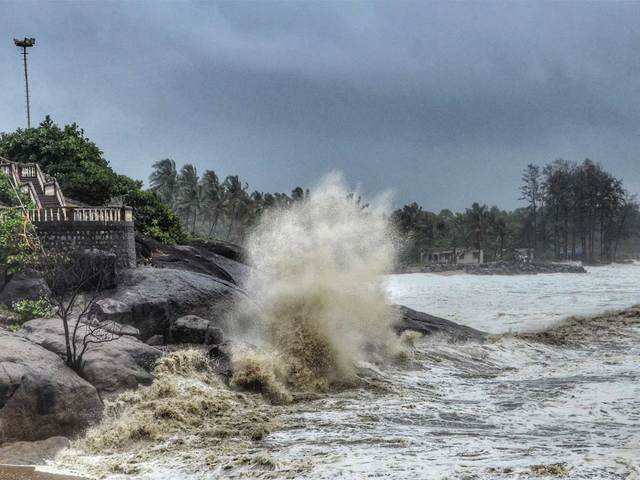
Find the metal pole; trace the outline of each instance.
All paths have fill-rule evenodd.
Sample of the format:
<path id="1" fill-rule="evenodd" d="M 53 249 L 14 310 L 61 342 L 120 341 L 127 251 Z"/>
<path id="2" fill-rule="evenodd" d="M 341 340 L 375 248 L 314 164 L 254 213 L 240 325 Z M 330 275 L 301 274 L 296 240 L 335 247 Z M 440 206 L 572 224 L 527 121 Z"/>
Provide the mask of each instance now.
<path id="1" fill-rule="evenodd" d="M 29 86 L 28 79 L 27 56 L 27 47 L 23 45 L 23 55 L 24 71 L 25 83 L 26 97 L 27 119 L 27 128 L 31 129 L 30 108 L 30 103 Z"/>
<path id="2" fill-rule="evenodd" d="M 22 49 L 24 70 L 25 84 L 26 97 L 27 117 L 27 128 L 30 129 L 31 128 L 30 105 L 30 99 L 28 77 L 27 54 L 27 48 L 33 47 L 35 44 L 35 38 L 25 38 L 21 40 L 14 38 L 14 44 Z"/>

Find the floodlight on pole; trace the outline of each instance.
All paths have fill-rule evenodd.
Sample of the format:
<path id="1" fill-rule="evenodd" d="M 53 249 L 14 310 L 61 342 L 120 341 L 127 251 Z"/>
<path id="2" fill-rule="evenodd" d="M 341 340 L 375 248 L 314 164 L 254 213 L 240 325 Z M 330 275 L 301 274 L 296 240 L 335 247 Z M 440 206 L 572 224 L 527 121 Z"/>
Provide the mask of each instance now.
<path id="1" fill-rule="evenodd" d="M 31 128 L 30 105 L 29 85 L 28 80 L 27 57 L 27 48 L 33 47 L 35 44 L 35 38 L 25 38 L 21 40 L 14 38 L 14 42 L 16 46 L 22 48 L 24 68 L 25 85 L 26 95 L 27 121 L 27 128 Z"/>

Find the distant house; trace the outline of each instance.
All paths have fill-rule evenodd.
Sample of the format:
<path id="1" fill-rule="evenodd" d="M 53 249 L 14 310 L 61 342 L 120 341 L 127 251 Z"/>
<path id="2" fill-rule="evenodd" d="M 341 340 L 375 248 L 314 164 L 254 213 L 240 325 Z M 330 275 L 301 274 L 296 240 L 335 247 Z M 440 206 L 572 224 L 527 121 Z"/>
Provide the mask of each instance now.
<path id="1" fill-rule="evenodd" d="M 525 262 L 530 262 L 534 260 L 534 250 L 531 248 L 515 248 L 514 251 L 514 259 L 518 261 Z"/>
<path id="2" fill-rule="evenodd" d="M 482 249 L 479 250 L 475 249 L 463 249 L 441 250 L 437 250 L 430 252 L 427 258 L 428 263 L 437 264 L 480 264 L 484 263 L 484 254 Z"/>

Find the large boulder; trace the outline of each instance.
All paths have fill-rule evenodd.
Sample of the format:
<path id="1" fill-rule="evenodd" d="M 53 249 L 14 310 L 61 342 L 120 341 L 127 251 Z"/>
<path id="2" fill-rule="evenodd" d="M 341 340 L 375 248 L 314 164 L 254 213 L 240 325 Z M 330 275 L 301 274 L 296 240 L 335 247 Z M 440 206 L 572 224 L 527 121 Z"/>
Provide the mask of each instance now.
<path id="1" fill-rule="evenodd" d="M 84 356 L 85 363 L 82 373 L 83 377 L 95 387 L 101 395 L 112 395 L 127 389 L 133 389 L 140 385 L 148 385 L 154 380 L 151 372 L 157 359 L 162 356 L 162 352 L 158 349 L 144 343 L 132 336 L 123 335 L 105 343 L 91 345 Z M 52 352 L 62 357 L 66 350 L 65 338 L 62 323 L 59 319 L 36 319 L 25 323 L 18 334 Z"/>
<path id="2" fill-rule="evenodd" d="M 232 244 L 221 242 L 211 242 L 201 241 L 186 245 L 172 246 L 163 244 L 155 240 L 137 236 L 136 241 L 137 254 L 140 259 L 147 264 L 159 268 L 168 268 L 206 274 L 237 285 L 241 285 L 248 273 L 248 267 L 243 263 L 244 253 L 240 248 Z"/>
<path id="3" fill-rule="evenodd" d="M 17 442 L 8 444 L 0 445 L 0 464 L 21 465 L 43 465 L 48 461 L 53 460 L 59 452 L 70 446 L 69 438 L 57 436 L 45 440 L 30 442 Z"/>
<path id="4" fill-rule="evenodd" d="M 223 341 L 223 334 L 220 328 L 216 327 L 214 323 L 210 321 L 194 315 L 187 315 L 177 319 L 171 324 L 170 331 L 170 337 L 171 343 L 218 344 Z"/>
<path id="5" fill-rule="evenodd" d="M 141 338 L 145 340 L 158 333 L 169 339 L 171 322 L 182 316 L 192 314 L 215 321 L 218 326 L 227 317 L 237 298 L 245 293 L 233 283 L 212 276 L 189 271 L 166 268 L 140 267 L 121 272 L 117 288 L 105 293 L 103 299 L 97 301 L 94 312 L 101 320 L 114 321 L 131 325 L 139 329 Z"/>
<path id="6" fill-rule="evenodd" d="M 17 334 L 0 329 L 0 437 L 6 442 L 26 440 L 31 441 L 44 439 L 57 435 L 71 436 L 81 431 L 101 418 L 103 407 L 97 389 L 66 366 L 59 356 Z"/>
<path id="7" fill-rule="evenodd" d="M 6 283 L 0 292 L 0 303 L 4 304 L 9 307 L 14 303 L 20 300 L 26 299 L 31 300 L 36 300 L 41 297 L 50 295 L 50 291 L 43 279 L 37 273 L 28 271 L 14 274 Z"/>
<path id="8" fill-rule="evenodd" d="M 426 335 L 443 334 L 456 341 L 467 341 L 471 340 L 480 341 L 486 338 L 486 333 L 467 326 L 461 325 L 451 321 L 425 313 L 417 311 L 401 305 L 393 305 L 398 314 L 398 320 L 394 327 L 398 333 L 408 330 L 417 331 Z"/>

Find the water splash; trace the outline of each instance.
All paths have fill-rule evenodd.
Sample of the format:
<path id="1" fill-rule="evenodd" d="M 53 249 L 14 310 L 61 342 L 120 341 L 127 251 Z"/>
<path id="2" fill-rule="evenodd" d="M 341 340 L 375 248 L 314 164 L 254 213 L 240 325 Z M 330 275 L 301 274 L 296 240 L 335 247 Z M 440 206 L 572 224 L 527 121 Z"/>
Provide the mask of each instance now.
<path id="1" fill-rule="evenodd" d="M 384 202 L 363 206 L 359 198 L 349 192 L 340 176 L 333 174 L 324 179 L 307 198 L 286 209 L 267 212 L 249 239 L 247 247 L 253 268 L 247 283 L 252 299 L 244 301 L 239 307 L 239 318 L 235 323 L 246 327 L 241 335 L 270 352 L 271 359 L 268 365 L 236 359 L 235 383 L 241 383 L 246 375 L 255 379 L 258 373 L 271 381 L 274 377 L 284 385 L 305 390 L 326 390 L 332 385 L 350 383 L 355 380 L 355 366 L 358 361 L 371 358 L 373 354 L 384 355 L 398 348 L 398 341 L 390 327 L 395 317 L 387 304 L 381 276 L 390 270 L 395 260 L 395 251 L 392 230 L 384 214 Z"/>

